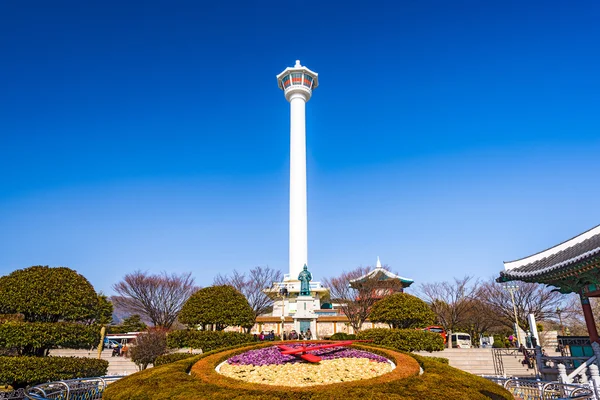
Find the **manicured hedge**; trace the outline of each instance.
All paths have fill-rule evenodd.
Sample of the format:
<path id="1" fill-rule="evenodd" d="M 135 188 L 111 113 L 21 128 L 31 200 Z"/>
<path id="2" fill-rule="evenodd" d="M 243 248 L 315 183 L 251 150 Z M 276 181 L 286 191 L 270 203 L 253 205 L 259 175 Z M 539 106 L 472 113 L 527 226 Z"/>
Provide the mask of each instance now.
<path id="1" fill-rule="evenodd" d="M 358 340 L 372 340 L 374 344 L 380 345 L 403 351 L 441 351 L 445 348 L 442 336 L 436 333 L 414 329 L 396 329 L 376 328 L 359 332 L 357 336 Z"/>
<path id="2" fill-rule="evenodd" d="M 360 398 L 394 400 L 447 400 L 451 399 L 488 400 L 513 400 L 512 395 L 500 386 L 490 381 L 456 369 L 426 357 L 420 357 L 410 354 L 403 354 L 377 346 L 356 345 L 356 347 L 385 355 L 395 361 L 403 357 L 410 357 L 406 364 L 413 364 L 415 359 L 425 372 L 421 375 L 411 375 L 396 379 L 393 372 L 368 380 L 326 385 L 298 388 L 256 385 L 225 377 L 214 371 L 214 366 L 235 353 L 271 346 L 273 342 L 256 344 L 251 346 L 243 345 L 207 353 L 133 374 L 110 385 L 103 396 L 103 400 L 180 400 L 223 399 L 266 400 L 313 399 L 317 400 L 342 399 L 356 399 Z M 193 369 L 204 376 L 192 376 L 188 374 L 197 362 L 198 367 Z"/>
<path id="3" fill-rule="evenodd" d="M 200 349 L 204 352 L 239 344 L 254 342 L 255 340 L 253 335 L 235 332 L 213 331 L 183 330 L 170 332 L 167 336 L 167 344 L 169 348 L 185 348 Z"/>
<path id="4" fill-rule="evenodd" d="M 5 384 L 10 385 L 14 388 L 18 388 L 40 383 L 52 381 L 78 378 L 102 376 L 106 375 L 108 367 L 108 361 L 96 359 L 72 357 L 20 357 L 0 357 L 0 384 Z"/>
<path id="5" fill-rule="evenodd" d="M 352 334 L 342 333 L 344 332 L 339 332 L 334 334 L 328 339 L 333 340 L 352 340 L 356 339 L 356 335 Z"/>
<path id="6" fill-rule="evenodd" d="M 0 348 L 11 349 L 17 349 L 20 354 L 29 355 L 35 353 L 37 349 L 44 349 L 60 347 L 69 348 L 89 348 L 98 344 L 100 340 L 100 327 L 92 325 L 90 326 L 79 323 L 62 322 L 56 323 L 30 322 L 7 322 L 0 325 Z"/>
<path id="7" fill-rule="evenodd" d="M 170 354 L 162 355 L 156 358 L 153 365 L 156 367 L 158 366 L 167 364 L 185 359 L 196 356 L 198 354 L 186 353 L 174 353 Z"/>

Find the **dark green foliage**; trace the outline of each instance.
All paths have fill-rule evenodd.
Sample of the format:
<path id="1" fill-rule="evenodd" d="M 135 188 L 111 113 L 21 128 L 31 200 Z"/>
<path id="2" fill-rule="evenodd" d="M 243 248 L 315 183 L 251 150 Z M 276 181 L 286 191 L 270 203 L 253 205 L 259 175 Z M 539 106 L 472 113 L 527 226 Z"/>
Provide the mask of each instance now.
<path id="1" fill-rule="evenodd" d="M 12 386 L 18 388 L 50 381 L 78 378 L 102 376 L 106 375 L 108 367 L 108 361 L 88 358 L 68 357 L 0 357 L 0 384 L 7 384 Z"/>
<path id="2" fill-rule="evenodd" d="M 153 364 L 156 368 L 158 366 L 167 364 L 185 359 L 196 356 L 198 354 L 186 353 L 171 353 L 173 354 L 168 354 L 162 355 L 156 358 Z"/>
<path id="3" fill-rule="evenodd" d="M 193 365 L 200 360 L 217 352 L 209 352 L 201 355 L 147 370 L 129 376 L 109 385 L 103 396 L 103 400 L 208 400 L 213 399 L 278 400 L 300 399 L 307 400 L 356 399 L 403 400 L 452 400 L 456 399 L 481 400 L 513 400 L 513 396 L 499 385 L 480 377 L 466 373 L 429 358 L 412 355 L 425 371 L 422 375 L 390 381 L 373 383 L 372 380 L 303 388 L 292 388 L 253 384 L 251 389 L 241 389 L 237 387 L 230 387 L 233 383 L 221 384 L 217 383 L 217 379 L 206 382 L 188 374 Z M 265 347 L 265 344 L 259 344 L 255 348 Z"/>
<path id="4" fill-rule="evenodd" d="M 333 340 L 352 340 L 356 339 L 356 335 L 352 334 L 348 334 L 343 332 L 339 332 L 334 334 L 328 339 Z"/>
<path id="5" fill-rule="evenodd" d="M 213 331 L 180 330 L 170 332 L 167 336 L 167 344 L 169 348 L 185 348 L 200 349 L 204 352 L 226 347 L 246 343 L 254 342 L 254 336 L 249 334 L 233 332 Z"/>
<path id="6" fill-rule="evenodd" d="M 100 294 L 97 297 L 97 303 L 93 317 L 92 323 L 103 325 L 107 325 L 112 322 L 113 306 L 111 302 L 106 295 Z"/>
<path id="7" fill-rule="evenodd" d="M 1 323 L 10 322 L 23 322 L 24 318 L 22 314 L 0 314 L 0 325 Z"/>
<path id="8" fill-rule="evenodd" d="M 47 355 L 47 350 L 53 348 L 61 347 L 78 349 L 79 348 L 89 348 L 99 343 L 100 339 L 100 327 L 93 325 L 90 326 L 79 323 L 67 322 L 51 323 L 29 322 L 7 322 L 0 325 L 0 348 L 16 350 L 18 355 L 43 356 Z"/>
<path id="9" fill-rule="evenodd" d="M 372 340 L 374 344 L 380 345 L 403 351 L 443 351 L 444 345 L 442 336 L 436 333 L 414 329 L 394 329 L 376 328 L 363 331 L 358 333 L 357 339 L 362 340 Z"/>
<path id="10" fill-rule="evenodd" d="M 136 363 L 141 370 L 146 369 L 149 364 L 153 364 L 156 358 L 166 353 L 167 352 L 166 331 L 158 329 L 154 329 L 152 330 L 138 335 L 136 339 L 136 345 L 132 347 L 130 352 L 131 360 Z"/>
<path id="11" fill-rule="evenodd" d="M 492 346 L 494 348 L 508 348 L 510 347 L 510 343 L 508 339 L 504 335 L 497 334 L 493 335 L 494 341 L 494 342 Z"/>
<path id="12" fill-rule="evenodd" d="M 141 319 L 140 315 L 135 314 L 123 319 L 122 323 L 118 325 L 108 326 L 108 333 L 118 333 L 137 332 L 141 332 L 147 330 L 147 326 Z"/>
<path id="13" fill-rule="evenodd" d="M 428 305 L 424 301 L 414 296 L 404 293 L 398 293 L 385 297 L 378 301 L 373 306 L 369 318 L 373 322 L 381 322 L 389 324 L 393 328 L 423 328 L 433 324 L 435 319 L 435 315 Z"/>
<path id="14" fill-rule="evenodd" d="M 0 277 L 0 313 L 18 313 L 23 314 L 26 321 L 35 322 L 56 322 L 60 320 L 83 321 L 94 317 L 97 309 L 98 297 L 91 284 L 82 276 L 75 271 L 65 267 L 51 268 L 44 266 L 36 266 L 25 269 L 17 270 L 6 276 Z"/>
<path id="15" fill-rule="evenodd" d="M 231 286 L 224 285 L 222 286 L 213 286 L 201 289 L 194 293 L 183 306 L 179 314 L 178 318 L 180 322 L 191 327 L 199 325 L 203 327 L 214 324 L 217 330 L 222 330 L 228 326 L 237 326 L 248 327 L 254 325 L 255 317 L 253 310 L 245 297 Z"/>

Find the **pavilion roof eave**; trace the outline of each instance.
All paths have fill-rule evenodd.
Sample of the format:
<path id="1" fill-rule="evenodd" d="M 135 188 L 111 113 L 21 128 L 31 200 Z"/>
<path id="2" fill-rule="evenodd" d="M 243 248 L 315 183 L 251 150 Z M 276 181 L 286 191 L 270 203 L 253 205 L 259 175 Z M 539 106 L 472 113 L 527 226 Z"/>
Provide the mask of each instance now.
<path id="1" fill-rule="evenodd" d="M 501 275 L 509 276 L 515 279 L 526 278 L 533 278 L 548 275 L 559 275 L 562 273 L 568 272 L 572 269 L 577 269 L 577 264 L 579 264 L 583 261 L 588 260 L 595 259 L 595 256 L 600 256 L 600 247 L 598 247 L 566 260 L 537 269 L 530 269 L 520 268 L 512 269 L 501 272 Z"/>
<path id="2" fill-rule="evenodd" d="M 526 257 L 512 261 L 504 261 L 505 270 L 510 270 L 522 267 L 551 257 L 559 253 L 567 250 L 587 240 L 600 235 L 600 225 L 598 225 L 585 232 L 554 246 L 547 249 Z"/>
<path id="3" fill-rule="evenodd" d="M 565 293 L 580 292 L 587 289 L 591 286 L 596 287 L 600 287 L 600 253 L 596 253 L 596 257 L 590 257 L 583 259 L 578 262 L 574 262 L 569 265 L 538 273 L 524 273 L 518 274 L 519 271 L 502 271 L 496 281 L 500 283 L 511 281 L 519 281 L 543 284 L 556 287 L 558 291 Z"/>

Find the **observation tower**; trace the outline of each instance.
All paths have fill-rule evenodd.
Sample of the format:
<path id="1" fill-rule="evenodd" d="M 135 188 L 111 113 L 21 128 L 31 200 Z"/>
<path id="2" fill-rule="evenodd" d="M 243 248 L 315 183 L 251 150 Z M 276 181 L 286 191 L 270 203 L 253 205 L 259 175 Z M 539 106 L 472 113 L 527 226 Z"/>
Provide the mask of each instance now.
<path id="1" fill-rule="evenodd" d="M 307 249 L 307 192 L 306 169 L 306 138 L 305 115 L 305 105 L 311 97 L 313 90 L 318 87 L 318 74 L 301 65 L 297 59 L 295 66 L 287 68 L 277 76 L 278 85 L 284 92 L 286 98 L 290 104 L 290 194 L 289 199 L 290 203 L 289 210 L 289 273 L 284 280 L 296 280 L 304 266 L 308 264 Z"/>

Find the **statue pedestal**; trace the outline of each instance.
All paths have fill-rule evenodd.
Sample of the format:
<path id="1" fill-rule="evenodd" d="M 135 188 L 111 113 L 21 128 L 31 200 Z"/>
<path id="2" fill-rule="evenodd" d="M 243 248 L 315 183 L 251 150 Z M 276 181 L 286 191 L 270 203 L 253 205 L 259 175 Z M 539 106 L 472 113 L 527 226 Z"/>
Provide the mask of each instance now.
<path id="1" fill-rule="evenodd" d="M 303 332 L 310 328 L 312 335 L 312 339 L 317 339 L 317 325 L 316 325 L 318 316 L 314 311 L 319 308 L 318 300 L 311 296 L 299 296 L 296 298 L 297 310 L 293 317 L 294 319 L 294 329 L 298 332 Z"/>

